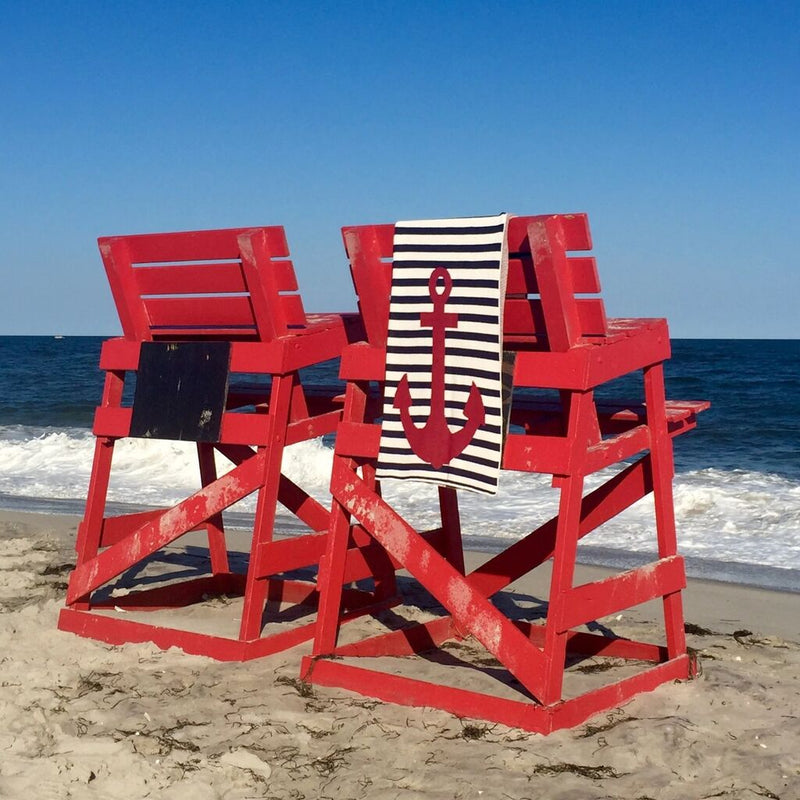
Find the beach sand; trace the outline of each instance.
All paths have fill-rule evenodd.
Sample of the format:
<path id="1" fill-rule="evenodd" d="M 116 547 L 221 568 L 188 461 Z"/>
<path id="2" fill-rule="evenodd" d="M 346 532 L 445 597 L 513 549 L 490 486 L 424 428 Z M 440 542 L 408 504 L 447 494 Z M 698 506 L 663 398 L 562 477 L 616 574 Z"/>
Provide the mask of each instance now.
<path id="1" fill-rule="evenodd" d="M 109 646 L 56 630 L 73 555 L 75 518 L 1 512 L 0 521 L 0 798 L 49 798 L 311 798 L 509 798 L 658 800 L 800 798 L 800 596 L 692 580 L 685 594 L 690 646 L 699 651 L 701 675 L 693 681 L 662 686 L 577 728 L 545 737 L 429 709 L 393 706 L 335 689 L 310 688 L 298 681 L 299 663 L 308 646 L 244 664 L 226 664 L 172 650 L 163 652 L 150 645 Z M 618 633 L 645 638 L 654 631 L 655 608 L 646 606 L 607 622 Z M 511 589 L 518 600 L 542 596 L 541 582 L 517 581 Z M 581 568 L 581 581 L 603 570 Z"/>

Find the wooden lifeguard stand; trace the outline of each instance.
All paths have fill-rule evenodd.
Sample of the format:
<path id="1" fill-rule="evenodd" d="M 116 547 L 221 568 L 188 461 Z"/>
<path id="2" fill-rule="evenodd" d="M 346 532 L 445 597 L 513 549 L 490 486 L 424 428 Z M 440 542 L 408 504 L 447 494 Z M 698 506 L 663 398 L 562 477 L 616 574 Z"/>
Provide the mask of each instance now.
<path id="1" fill-rule="evenodd" d="M 667 325 L 664 319 L 607 319 L 599 293 L 600 287 L 594 257 L 570 254 L 592 249 L 586 214 L 512 217 L 507 226 L 508 270 L 503 332 L 504 348 L 515 355 L 510 421 L 502 455 L 502 469 L 549 474 L 560 497 L 557 515 L 467 575 L 463 566 L 456 490 L 439 489 L 443 527 L 432 532 L 418 531 L 383 498 L 375 473 L 382 426 L 371 398 L 384 388 L 394 225 L 348 227 L 342 231 L 366 333 L 366 340 L 345 347 L 340 374 L 347 383 L 345 406 L 336 441 L 331 487 L 333 498 L 331 534 L 321 568 L 321 601 L 312 655 L 303 659 L 302 676 L 312 683 L 343 688 L 401 704 L 429 706 L 539 732 L 576 725 L 588 717 L 665 682 L 690 677 L 694 667 L 685 645 L 681 593 L 685 585 L 684 561 L 677 553 L 672 491 L 673 465 L 672 438 L 695 427 L 697 413 L 708 407 L 705 401 L 666 401 L 663 364 L 671 355 Z M 369 638 L 341 643 L 342 597 L 348 540 L 356 533 L 366 534 L 443 606 L 444 615 Z M 653 493 L 655 562 L 594 582 L 576 586 L 574 576 L 577 542 L 649 493 Z M 466 688 L 457 681 L 424 679 L 414 674 L 414 665 L 448 658 L 442 645 L 469 637 L 479 644 L 507 685 L 516 686 L 516 696 Z M 656 598 L 663 604 L 665 642 L 640 642 L 588 630 L 587 624 Z M 540 623 L 509 618 L 498 600 L 507 586 L 546 562 L 553 566 L 545 618 Z M 620 679 L 609 669 L 606 684 L 572 695 L 565 690 L 568 660 L 590 656 L 624 661 L 636 669 Z M 595 394 L 602 385 L 629 373 L 643 373 L 644 400 L 603 402 Z M 584 494 L 585 477 L 617 464 L 615 474 L 599 487 Z M 528 389 L 551 390 L 547 398 L 526 394 Z M 406 657 L 395 668 L 387 664 L 386 656 Z M 473 662 L 464 669 L 482 669 Z"/>
<path id="2" fill-rule="evenodd" d="M 275 226 L 100 238 L 99 245 L 124 334 L 103 344 L 100 363 L 106 379 L 93 430 L 97 438 L 85 514 L 77 532 L 77 564 L 70 577 L 66 608 L 60 613 L 59 628 L 112 643 L 149 641 L 224 660 L 243 660 L 282 650 L 310 637 L 314 630 L 306 615 L 316 604 L 315 584 L 286 577 L 286 573 L 316 564 L 325 548 L 330 511 L 281 472 L 285 447 L 334 432 L 342 411 L 337 389 L 307 392 L 300 370 L 338 356 L 348 339 L 348 319 L 340 315 L 305 314 L 283 228 Z M 195 442 L 199 464 L 199 489 L 172 507 L 117 515 L 107 513 L 106 502 L 115 444 L 126 436 Z M 167 580 L 143 577 L 141 570 L 170 544 L 197 529 L 205 532 L 208 543 L 208 574 L 179 570 Z M 238 631 L 210 633 L 178 625 L 178 612 L 208 597 L 243 596 Z M 222 513 L 250 494 L 258 496 L 246 572 L 231 571 Z M 267 604 L 274 612 L 287 604 L 306 607 L 305 623 L 280 626 L 263 635 Z M 273 537 L 277 503 L 291 510 L 309 532 L 284 540 Z M 348 580 L 381 571 L 353 547 Z M 353 609 L 376 600 L 372 594 L 347 590 Z M 115 578 L 134 575 L 122 593 L 112 594 Z M 231 463 L 230 470 L 218 475 L 215 453 Z"/>

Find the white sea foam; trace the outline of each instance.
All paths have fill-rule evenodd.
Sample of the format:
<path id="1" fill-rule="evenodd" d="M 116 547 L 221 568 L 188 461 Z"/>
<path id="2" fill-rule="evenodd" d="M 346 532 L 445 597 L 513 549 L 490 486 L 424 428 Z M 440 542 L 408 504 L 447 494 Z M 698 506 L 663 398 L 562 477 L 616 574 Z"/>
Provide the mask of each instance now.
<path id="1" fill-rule="evenodd" d="M 676 516 L 680 549 L 685 555 L 751 564 L 800 569 L 800 483 L 782 476 L 754 471 L 708 469 L 678 474 L 674 483 Z M 0 504 L 13 498 L 15 507 L 40 507 L 52 498 L 74 503 L 74 512 L 80 513 L 88 485 L 95 439 L 84 429 L 37 429 L 18 427 L 0 428 Z M 199 477 L 194 444 L 138 440 L 124 440 L 115 447 L 113 478 L 108 500 L 147 507 L 176 502 L 198 488 Z M 550 477 L 504 472 L 497 497 L 460 492 L 462 524 L 466 536 L 495 539 L 515 538 L 533 529 L 557 513 L 558 492 L 550 487 Z M 585 538 L 584 543 L 622 550 L 648 552 L 656 549 L 652 525 L 652 500 L 647 497 Z M 326 505 L 332 451 L 318 440 L 292 446 L 287 450 L 283 471 Z M 386 481 L 383 493 L 414 525 L 435 526 L 435 487 L 412 482 Z M 251 513 L 255 500 L 250 496 L 235 509 Z M 607 477 L 601 473 L 587 481 L 587 491 Z M 220 457 L 219 471 L 227 470 L 231 465 Z"/>

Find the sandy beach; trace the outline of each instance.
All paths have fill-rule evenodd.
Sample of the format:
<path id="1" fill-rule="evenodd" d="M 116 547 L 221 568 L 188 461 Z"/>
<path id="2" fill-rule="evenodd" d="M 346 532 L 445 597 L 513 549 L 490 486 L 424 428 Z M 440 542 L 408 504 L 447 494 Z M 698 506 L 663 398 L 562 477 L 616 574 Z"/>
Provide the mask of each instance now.
<path id="1" fill-rule="evenodd" d="M 695 681 L 664 686 L 577 728 L 545 737 L 475 720 L 461 720 L 441 711 L 393 706 L 337 690 L 308 687 L 298 681 L 299 663 L 308 646 L 244 664 L 225 664 L 174 650 L 163 652 L 150 645 L 109 646 L 56 630 L 56 622 L 72 563 L 76 518 L 1 512 L 0 523 L 0 798 L 295 798 L 505 798 L 675 800 L 708 798 L 797 800 L 800 796 L 800 594 L 776 593 L 727 584 L 692 581 L 685 594 L 688 642 L 699 654 L 701 673 Z M 610 622 L 618 634 L 644 637 L 654 626 L 653 608 L 643 607 Z M 511 587 L 517 596 L 541 596 L 541 584 L 527 579 Z M 581 568 L 587 576 L 598 568 Z"/>

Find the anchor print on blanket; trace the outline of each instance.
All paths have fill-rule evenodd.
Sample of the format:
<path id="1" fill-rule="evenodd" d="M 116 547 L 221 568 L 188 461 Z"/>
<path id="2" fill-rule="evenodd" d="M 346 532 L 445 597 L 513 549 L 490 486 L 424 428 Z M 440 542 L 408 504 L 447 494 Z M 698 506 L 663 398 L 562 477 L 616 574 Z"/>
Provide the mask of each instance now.
<path id="1" fill-rule="evenodd" d="M 507 215 L 487 217 L 396 223 L 395 232 L 389 328 L 387 342 L 387 367 L 380 455 L 377 476 L 381 478 L 406 478 L 487 493 L 496 493 L 502 449 L 502 302 L 506 270 L 505 233 Z"/>
<path id="2" fill-rule="evenodd" d="M 468 399 L 464 407 L 465 424 L 458 432 L 451 432 L 445 414 L 445 329 L 458 327 L 458 314 L 444 312 L 444 308 L 452 290 L 452 280 L 447 268 L 437 267 L 431 274 L 429 285 L 433 312 L 423 312 L 420 316 L 420 325 L 432 328 L 432 352 L 430 414 L 424 426 L 420 428 L 415 425 L 410 413 L 412 402 L 407 373 L 402 377 L 396 391 L 393 404 L 400 412 L 404 433 L 413 452 L 437 469 L 461 454 L 485 420 L 485 409 L 478 386 L 472 382 Z"/>

